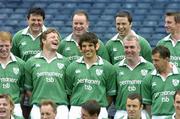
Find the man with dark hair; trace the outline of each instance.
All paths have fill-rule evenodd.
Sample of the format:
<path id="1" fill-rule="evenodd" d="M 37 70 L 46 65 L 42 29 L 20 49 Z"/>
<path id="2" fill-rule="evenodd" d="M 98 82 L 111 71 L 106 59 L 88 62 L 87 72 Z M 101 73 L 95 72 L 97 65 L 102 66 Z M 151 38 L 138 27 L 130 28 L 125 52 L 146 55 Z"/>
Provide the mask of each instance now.
<path id="1" fill-rule="evenodd" d="M 88 101 L 84 103 L 81 107 L 81 118 L 84 119 L 98 119 L 98 116 L 100 112 L 101 107 L 100 107 L 99 103 L 95 100 L 88 100 Z"/>
<path id="2" fill-rule="evenodd" d="M 24 119 L 21 117 L 19 117 L 13 114 L 14 106 L 14 104 L 10 96 L 6 94 L 0 94 L 0 119 Z"/>
<path id="3" fill-rule="evenodd" d="M 87 101 L 93 99 L 97 101 L 100 105 L 101 107 L 101 111 L 99 115 L 99 118 L 108 118 L 108 114 L 106 108 L 112 101 L 112 97 L 116 94 L 116 82 L 115 84 L 116 78 L 116 73 L 114 67 L 107 61 L 103 59 L 99 56 L 96 53 L 99 47 L 99 43 L 97 37 L 94 33 L 90 32 L 85 32 L 80 38 L 79 44 L 80 48 L 81 53 L 82 52 L 83 56 L 69 65 L 66 71 L 66 78 L 67 92 L 69 96 L 70 94 L 70 104 L 71 106 L 69 115 L 69 119 L 81 118 L 81 105 Z"/>
<path id="4" fill-rule="evenodd" d="M 55 119 L 57 112 L 57 106 L 53 101 L 49 100 L 44 100 L 40 103 L 40 107 L 41 119 Z"/>
<path id="5" fill-rule="evenodd" d="M 125 55 L 125 58 L 121 61 L 115 64 L 115 68 L 118 75 L 117 76 L 117 92 L 115 105 L 116 109 L 116 112 L 114 118 L 117 119 L 118 119 L 124 115 L 127 114 L 126 107 L 126 101 L 129 94 L 136 93 L 140 94 L 141 93 L 140 88 L 141 90 L 141 83 L 146 75 L 151 71 L 154 69 L 153 64 L 144 59 L 140 54 L 141 48 L 139 44 L 139 41 L 137 37 L 133 35 L 129 35 L 124 38 L 123 43 Z"/>
<path id="6" fill-rule="evenodd" d="M 145 108 L 148 112 L 152 114 L 152 119 L 164 119 L 169 117 L 174 113 L 173 100 L 173 94 L 174 96 L 176 90 L 180 89 L 180 68 L 179 70 L 176 66 L 169 62 L 170 60 L 170 53 L 169 49 L 163 46 L 158 46 L 153 49 L 152 54 L 153 63 L 155 68 L 155 70 L 154 70 L 146 76 L 142 83 L 142 87 L 141 92 L 142 90 L 143 103 L 145 104 Z"/>
<path id="7" fill-rule="evenodd" d="M 40 36 L 42 32 L 46 30 L 46 27 L 44 26 L 45 14 L 44 10 L 38 7 L 34 7 L 36 8 L 30 8 L 28 12 L 27 19 L 28 27 L 19 31 L 14 35 L 12 43 L 13 43 L 12 52 L 17 56 L 25 61 L 26 61 L 31 57 L 40 52 L 40 48 L 39 43 L 40 45 L 39 36 Z"/>
<path id="8" fill-rule="evenodd" d="M 22 101 L 22 97 L 24 89 L 24 82 L 25 78 L 24 73 L 24 64 L 25 62 L 21 59 L 17 57 L 12 53 L 11 54 L 12 42 L 12 38 L 11 33 L 2 31 L 0 31 L 0 94 L 9 94 L 12 98 L 15 104 L 14 113 L 15 115 L 23 117 L 22 110 L 20 104 L 21 99 Z"/>
<path id="9" fill-rule="evenodd" d="M 166 47 L 170 50 L 171 55 L 170 59 L 172 63 L 173 62 L 176 66 L 180 67 L 180 51 L 179 53 L 180 47 L 180 12 L 167 12 L 165 16 L 165 26 L 164 24 L 167 33 L 169 33 L 169 35 L 160 40 L 157 44 L 158 45 L 162 45 Z"/>
<path id="10" fill-rule="evenodd" d="M 128 11 L 120 11 L 120 13 L 119 11 L 115 17 L 116 28 L 118 33 L 113 37 L 106 43 L 106 47 L 108 51 L 111 63 L 114 64 L 120 61 L 124 58 L 123 40 L 127 35 L 134 35 L 138 38 L 141 49 L 140 54 L 146 60 L 151 62 L 151 47 L 147 40 L 141 36 L 135 33 L 132 29 L 132 17 Z"/>
<path id="11" fill-rule="evenodd" d="M 71 34 L 66 37 L 66 38 L 62 40 L 61 44 L 60 44 L 58 52 L 63 55 L 69 58 L 70 62 L 71 61 L 77 60 L 80 57 L 82 56 L 81 52 L 80 52 L 78 44 L 79 40 L 83 33 L 84 33 L 88 32 L 89 22 L 89 18 L 87 13 L 83 10 L 79 10 L 75 11 L 72 17 L 72 30 L 73 30 Z M 100 45 L 99 49 L 97 50 L 97 54 L 103 58 L 104 59 L 109 60 L 109 56 L 105 47 L 102 41 L 98 40 L 98 41 Z"/>
<path id="12" fill-rule="evenodd" d="M 175 113 L 172 115 L 173 116 L 166 119 L 180 119 L 180 90 L 177 90 L 174 95 L 174 103 Z"/>
<path id="13" fill-rule="evenodd" d="M 69 60 L 60 54 L 56 52 L 59 46 L 60 40 L 59 42 L 60 36 L 60 35 L 56 29 L 50 28 L 49 29 L 42 33 L 40 39 L 42 50 L 42 51 L 31 58 L 25 63 L 25 74 L 26 78 L 25 83 L 25 88 L 27 92 L 27 93 L 31 98 L 31 103 L 33 107 L 31 111 L 31 119 L 40 119 L 40 112 L 39 105 L 41 101 L 45 99 L 49 99 L 53 101 L 58 105 L 57 109 L 57 113 L 56 118 L 68 119 L 68 113 L 69 113 L 67 105 L 68 105 L 68 101 L 66 92 L 65 87 L 65 73 L 66 69 L 69 64 Z"/>
<path id="14" fill-rule="evenodd" d="M 12 43 L 12 50 L 11 48 L 12 53 L 25 61 L 26 61 L 31 57 L 40 52 L 40 42 L 39 37 L 43 31 L 44 31 L 47 29 L 44 25 L 45 15 L 45 13 L 43 9 L 38 7 L 32 7 L 34 8 L 30 8 L 27 14 L 27 19 L 28 27 L 21 30 L 16 33 L 13 38 Z M 26 119 L 28 119 L 28 118 L 31 108 L 29 104 L 29 100 L 25 94 L 24 101 L 22 102 L 23 114 Z"/>
<path id="15" fill-rule="evenodd" d="M 142 113 L 143 106 L 142 101 L 142 99 L 140 95 L 136 93 L 131 93 L 133 94 L 129 94 L 126 101 L 126 105 L 127 115 L 124 116 L 119 119 L 150 119 L 149 116 L 149 115 Z"/>

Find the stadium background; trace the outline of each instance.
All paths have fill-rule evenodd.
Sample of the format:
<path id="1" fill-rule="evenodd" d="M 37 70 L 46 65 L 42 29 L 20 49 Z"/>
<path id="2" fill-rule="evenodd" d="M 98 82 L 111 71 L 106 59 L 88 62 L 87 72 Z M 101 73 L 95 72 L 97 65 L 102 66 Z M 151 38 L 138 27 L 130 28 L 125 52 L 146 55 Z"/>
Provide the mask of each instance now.
<path id="1" fill-rule="evenodd" d="M 56 27 L 64 38 L 67 35 L 72 32 L 71 25 L 71 17 L 74 11 L 78 9 L 82 9 L 88 12 L 90 21 L 89 31 L 95 32 L 104 43 L 112 37 L 116 32 L 114 20 L 114 17 L 118 11 L 122 10 L 126 10 L 132 13 L 133 19 L 133 29 L 140 35 L 141 35 L 147 39 L 153 48 L 156 45 L 157 41 L 166 35 L 164 27 L 164 14 L 168 11 L 180 11 L 180 0 L 0 0 L 0 29 L 3 31 L 8 31 L 14 34 L 19 30 L 25 28 L 27 25 L 26 18 L 27 12 L 30 7 L 37 6 L 41 7 L 45 10 L 46 14 L 45 25 L 48 27 Z"/>

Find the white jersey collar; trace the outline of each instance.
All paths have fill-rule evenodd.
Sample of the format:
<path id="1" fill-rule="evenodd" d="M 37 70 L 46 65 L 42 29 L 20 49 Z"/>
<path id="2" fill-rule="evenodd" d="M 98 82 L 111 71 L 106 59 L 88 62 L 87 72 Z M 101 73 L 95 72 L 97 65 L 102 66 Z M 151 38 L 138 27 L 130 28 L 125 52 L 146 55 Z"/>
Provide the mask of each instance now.
<path id="1" fill-rule="evenodd" d="M 45 58 L 42 53 L 42 51 L 40 52 L 33 57 L 37 58 Z M 64 57 L 62 55 L 56 52 L 56 56 L 54 58 L 62 59 Z"/>
<path id="2" fill-rule="evenodd" d="M 171 62 L 172 66 L 172 74 L 180 74 L 180 72 L 179 72 L 177 67 L 172 63 Z M 156 71 L 158 70 L 154 69 L 151 74 L 154 75 L 161 75 Z"/>
<path id="3" fill-rule="evenodd" d="M 100 65 L 104 64 L 104 63 L 103 59 L 99 56 L 98 57 L 98 61 L 93 64 L 96 65 Z M 81 63 L 85 63 L 84 60 L 83 56 L 80 57 L 80 58 L 76 60 L 76 62 Z"/>
<path id="4" fill-rule="evenodd" d="M 113 37 L 110 39 L 113 41 L 117 41 L 118 40 L 119 41 L 120 40 L 118 36 L 119 36 L 119 33 L 118 33 Z M 138 39 L 139 37 L 140 36 L 136 34 L 134 30 L 131 30 L 132 35 L 135 35 Z"/>

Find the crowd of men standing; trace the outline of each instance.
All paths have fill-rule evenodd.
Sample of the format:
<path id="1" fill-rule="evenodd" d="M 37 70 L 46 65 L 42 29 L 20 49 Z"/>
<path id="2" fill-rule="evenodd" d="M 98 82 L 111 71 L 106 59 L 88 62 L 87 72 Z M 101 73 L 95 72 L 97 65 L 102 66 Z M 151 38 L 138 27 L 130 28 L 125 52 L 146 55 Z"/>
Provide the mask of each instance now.
<path id="1" fill-rule="evenodd" d="M 146 39 L 136 33 L 132 28 L 132 17 L 128 11 L 119 11 L 115 17 L 115 21 L 117 32 L 105 45 L 97 36 L 94 32 L 88 31 L 89 23 L 89 18 L 87 13 L 82 10 L 76 10 L 72 16 L 72 33 L 62 40 L 60 33 L 56 29 L 44 26 L 45 14 L 44 9 L 36 7 L 29 10 L 27 16 L 28 27 L 18 31 L 13 37 L 9 32 L 0 31 L 0 89 L 0 98 L 10 100 L 6 93 L 12 98 L 13 104 L 9 101 L 0 102 L 0 119 L 21 118 L 30 119 L 46 119 L 49 113 L 49 119 L 76 119 L 80 118 L 85 119 L 105 119 L 109 118 L 120 119 L 174 119 L 178 119 L 180 112 L 178 107 L 180 102 L 179 94 L 180 86 L 180 55 L 179 51 L 180 47 L 180 12 L 167 12 L 165 15 L 165 27 L 169 35 L 159 41 L 156 47 L 152 50 L 150 45 Z M 13 108 L 8 114 L 12 116 L 7 116 L 7 112 L 3 104 L 7 105 L 11 104 Z M 108 106 L 110 111 L 115 107 L 115 112 L 107 112 Z"/>

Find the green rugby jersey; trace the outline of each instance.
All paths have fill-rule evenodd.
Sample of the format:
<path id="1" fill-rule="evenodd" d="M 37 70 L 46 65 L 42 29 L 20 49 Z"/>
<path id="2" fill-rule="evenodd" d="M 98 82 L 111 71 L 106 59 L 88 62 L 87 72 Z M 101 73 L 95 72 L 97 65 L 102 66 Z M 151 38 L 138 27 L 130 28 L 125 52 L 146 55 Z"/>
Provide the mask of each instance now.
<path id="1" fill-rule="evenodd" d="M 178 69 L 174 64 L 172 74 L 171 72 L 165 80 L 156 70 L 155 70 L 148 74 L 145 78 L 142 83 L 142 87 L 141 92 L 142 90 L 143 103 L 151 105 L 151 111 L 152 115 L 157 116 L 168 116 L 173 114 L 174 113 L 173 96 L 174 95 L 176 90 L 180 89 L 180 69 Z"/>
<path id="2" fill-rule="evenodd" d="M 120 61 L 124 58 L 124 50 L 123 43 L 122 39 L 119 39 L 118 35 L 120 34 L 116 34 L 114 37 L 109 40 L 106 44 L 106 48 L 108 52 L 110 58 L 110 62 L 113 64 L 114 64 Z M 151 55 L 151 47 L 147 40 L 141 36 L 140 36 L 136 34 L 135 34 L 138 38 L 140 45 L 141 48 L 140 55 L 148 61 L 152 62 Z"/>
<path id="3" fill-rule="evenodd" d="M 20 95 L 23 90 L 24 80 L 25 76 L 24 78 L 24 61 L 17 57 L 15 57 L 12 53 L 10 54 L 11 60 L 6 66 L 5 68 L 1 63 L 0 68 L 0 94 L 8 94 L 13 98 L 11 99 L 15 102 L 13 103 L 20 103 Z"/>
<path id="4" fill-rule="evenodd" d="M 65 73 L 68 63 L 69 65 L 69 60 L 61 55 L 57 53 L 57 56 L 49 62 L 47 62 L 45 58 L 42 56 L 41 52 L 36 55 L 28 60 L 25 65 L 25 74 L 26 78 L 25 85 L 26 90 L 30 90 L 32 93 L 32 98 L 31 100 L 32 104 L 38 104 L 40 103 L 42 99 L 50 99 L 54 101 L 56 103 L 60 105 L 64 104 L 68 104 L 67 96 L 65 88 Z"/>
<path id="5" fill-rule="evenodd" d="M 172 40 L 171 35 L 169 35 L 159 41 L 157 44 L 158 45 L 162 45 L 166 47 L 170 50 L 171 57 L 170 58 L 171 62 L 173 62 L 176 66 L 180 67 L 180 41 L 177 41 L 176 45 Z"/>
<path id="6" fill-rule="evenodd" d="M 124 59 L 120 62 L 116 64 L 115 65 L 116 70 L 117 74 L 117 94 L 116 99 L 115 106 L 117 110 L 126 110 L 126 101 L 129 94 L 136 93 L 140 94 L 141 93 L 140 88 L 141 90 L 141 83 L 143 79 L 148 73 L 149 72 L 153 70 L 154 68 L 153 64 L 147 61 L 142 57 L 141 56 L 141 60 L 139 64 L 133 69 L 127 65 L 127 63 L 126 59 Z"/>
<path id="7" fill-rule="evenodd" d="M 79 46 L 77 42 L 72 38 L 72 34 L 70 34 L 70 35 L 66 37 L 66 38 L 62 40 L 58 49 L 58 52 L 64 56 L 69 58 L 70 61 L 74 61 L 81 57 L 83 55 L 80 52 Z M 108 62 L 109 60 L 109 56 L 107 50 L 104 45 L 102 41 L 100 40 L 99 39 L 100 46 L 97 52 L 97 55 L 101 56 L 102 58 L 107 60 Z"/>
<path id="8" fill-rule="evenodd" d="M 89 68 L 86 67 L 86 65 L 83 60 L 83 57 L 80 58 L 69 65 L 66 72 L 67 79 L 66 82 L 68 95 L 72 96 L 71 97 L 70 100 L 70 104 L 74 106 L 81 106 L 81 104 L 85 103 L 87 100 L 94 99 L 103 107 L 109 106 L 108 105 L 107 97 L 110 96 L 112 96 L 116 94 L 116 73 L 114 67 L 107 61 L 99 57 L 99 60 L 95 63 Z"/>
<path id="9" fill-rule="evenodd" d="M 35 55 L 41 51 L 40 44 L 40 40 L 39 35 L 40 37 L 41 33 L 37 36 L 39 37 L 33 38 L 33 36 L 28 32 L 29 28 L 29 27 L 26 28 L 17 32 L 14 36 L 12 40 L 12 50 L 11 48 L 12 53 L 25 61 L 26 61 L 31 57 Z M 43 25 L 43 31 L 47 30 L 46 29 L 45 25 L 44 27 Z"/>

